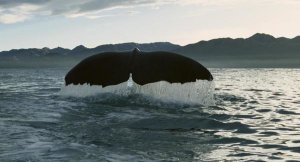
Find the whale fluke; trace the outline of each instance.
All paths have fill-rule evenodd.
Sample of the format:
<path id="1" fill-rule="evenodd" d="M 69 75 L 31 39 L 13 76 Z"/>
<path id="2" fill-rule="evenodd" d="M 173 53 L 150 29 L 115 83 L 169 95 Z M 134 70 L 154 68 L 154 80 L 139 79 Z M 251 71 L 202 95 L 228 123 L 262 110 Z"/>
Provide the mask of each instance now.
<path id="1" fill-rule="evenodd" d="M 166 81 L 172 83 L 179 83 L 194 82 L 198 79 L 212 81 L 213 79 L 211 73 L 203 66 L 199 63 L 187 57 L 175 53 L 159 51 L 155 52 L 142 52 L 136 48 L 131 52 L 106 52 L 91 56 L 83 60 L 67 73 L 65 80 L 66 85 L 73 84 L 80 84 L 101 85 L 102 87 L 119 84 L 128 80 L 131 74 L 134 82 L 140 85 L 143 85 L 159 81 Z"/>

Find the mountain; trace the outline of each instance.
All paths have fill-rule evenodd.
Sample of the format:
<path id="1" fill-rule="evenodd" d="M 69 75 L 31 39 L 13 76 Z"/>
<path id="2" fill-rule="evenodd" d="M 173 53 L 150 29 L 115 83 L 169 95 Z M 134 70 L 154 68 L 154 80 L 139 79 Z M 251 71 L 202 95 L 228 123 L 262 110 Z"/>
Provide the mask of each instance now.
<path id="1" fill-rule="evenodd" d="M 51 49 L 45 47 L 41 49 L 34 48 L 26 49 L 12 49 L 14 50 L 0 52 L 0 57 L 31 57 L 42 56 L 61 55 L 74 56 L 78 55 L 82 56 L 86 56 L 95 54 L 108 51 L 130 51 L 136 47 L 143 51 L 172 51 L 180 47 L 181 46 L 177 45 L 167 42 L 157 42 L 153 43 L 144 43 L 146 44 L 131 43 L 113 44 L 101 45 L 94 48 L 88 48 L 82 45 L 80 45 L 72 49 L 72 50 L 64 48 L 59 47 Z"/>
<path id="2" fill-rule="evenodd" d="M 135 48 L 138 48 L 143 51 L 172 51 L 180 47 L 181 46 L 177 45 L 167 42 L 163 42 L 149 43 L 141 44 L 130 42 L 132 43 L 113 44 L 101 45 L 94 48 L 87 48 L 81 45 L 76 47 L 69 52 L 68 55 L 90 55 L 99 53 L 104 52 L 110 51 L 114 52 L 123 51 L 130 51 Z"/>
<path id="3" fill-rule="evenodd" d="M 143 51 L 173 51 L 181 47 L 181 46 L 167 42 L 157 42 L 153 43 L 146 43 L 142 44 L 134 43 L 110 44 L 105 45 L 101 45 L 94 48 L 88 48 L 82 45 L 80 45 L 72 49 L 68 49 L 60 47 L 55 48 L 51 49 L 45 47 L 41 49 L 34 48 L 26 49 L 12 49 L 14 50 L 0 52 L 0 67 L 39 67 L 43 67 L 48 66 L 46 67 L 65 66 L 72 66 L 77 63 L 81 60 L 88 56 L 103 52 L 112 51 L 130 51 L 136 47 Z"/>
<path id="4" fill-rule="evenodd" d="M 88 48 L 82 45 L 77 46 L 73 49 L 67 49 L 60 47 L 52 49 L 46 48 L 38 49 L 34 48 L 28 49 L 12 49 L 14 50 L 0 52 L 0 67 L 15 66 L 25 66 L 29 65 L 36 66 L 72 66 L 84 58 L 94 54 L 109 51 L 130 51 L 136 47 L 143 51 L 169 51 L 178 53 L 197 60 L 207 67 L 263 67 L 300 68 L 300 35 L 292 39 L 282 37 L 276 38 L 271 35 L 260 33 L 258 33 L 248 38 L 239 38 L 235 39 L 229 38 L 222 38 L 206 41 L 202 41 L 184 46 L 181 46 L 167 42 L 145 43 L 144 44 L 132 43 L 113 44 L 101 45 L 94 48 Z"/>
<path id="5" fill-rule="evenodd" d="M 300 40 L 297 36 L 293 39 L 290 39 L 282 37 L 278 38 L 274 38 L 273 36 L 264 34 L 257 34 L 245 39 L 239 38 L 235 39 L 229 38 L 225 38 L 215 39 L 208 41 L 201 41 L 197 43 L 188 45 L 181 48 L 175 51 L 193 57 L 206 58 L 218 56 L 231 57 L 231 56 L 244 57 L 252 57 L 254 56 L 259 57 L 285 55 L 296 54 L 300 54 Z"/>
<path id="6" fill-rule="evenodd" d="M 207 63 L 205 64 L 211 67 L 300 67 L 300 38 L 299 36 L 292 39 L 282 37 L 276 38 L 270 35 L 258 33 L 246 39 L 240 38 L 235 39 L 229 38 L 223 38 L 215 39 L 208 41 L 201 41 L 194 44 L 190 44 L 175 50 L 176 52 L 201 61 Z"/>

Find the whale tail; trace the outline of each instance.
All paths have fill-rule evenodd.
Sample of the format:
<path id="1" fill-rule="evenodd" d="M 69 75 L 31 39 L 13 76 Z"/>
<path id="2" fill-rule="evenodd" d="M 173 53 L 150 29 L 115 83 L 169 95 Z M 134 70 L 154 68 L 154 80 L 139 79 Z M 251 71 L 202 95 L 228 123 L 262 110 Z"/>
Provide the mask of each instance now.
<path id="1" fill-rule="evenodd" d="M 179 83 L 194 82 L 198 79 L 212 81 L 213 79 L 211 73 L 203 66 L 199 63 L 187 57 L 175 53 L 158 51 L 156 52 L 141 52 L 137 49 L 135 49 L 131 52 L 107 52 L 91 56 L 83 60 L 67 73 L 65 80 L 66 85 L 73 84 L 80 84 L 101 85 L 102 87 L 119 84 L 128 80 L 131 73 L 134 82 L 140 85 L 143 85 L 159 81 L 166 81 L 172 83 Z"/>

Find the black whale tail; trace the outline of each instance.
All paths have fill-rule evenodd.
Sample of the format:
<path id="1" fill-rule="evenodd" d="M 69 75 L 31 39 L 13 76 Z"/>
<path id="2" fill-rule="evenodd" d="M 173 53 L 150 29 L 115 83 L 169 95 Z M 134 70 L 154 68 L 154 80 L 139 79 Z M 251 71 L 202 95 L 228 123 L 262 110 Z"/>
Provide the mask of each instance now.
<path id="1" fill-rule="evenodd" d="M 194 82 L 197 80 L 205 80 L 212 81 L 213 77 L 207 69 L 199 63 L 187 57 L 175 53 L 159 51 L 155 52 L 142 52 L 136 48 L 131 52 L 106 52 L 91 56 L 82 61 L 69 71 L 65 78 L 66 85 L 73 84 L 81 84 L 100 85 L 103 87 L 111 85 L 115 85 L 127 81 L 129 77 L 131 73 L 134 82 L 140 85 L 161 81 L 166 81 L 172 83 L 179 83 Z"/>

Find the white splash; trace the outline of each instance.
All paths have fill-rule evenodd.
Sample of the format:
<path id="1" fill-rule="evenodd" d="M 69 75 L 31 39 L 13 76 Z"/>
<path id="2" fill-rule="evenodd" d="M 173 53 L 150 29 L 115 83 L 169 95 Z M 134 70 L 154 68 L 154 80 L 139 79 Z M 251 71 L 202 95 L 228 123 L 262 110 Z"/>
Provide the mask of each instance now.
<path id="1" fill-rule="evenodd" d="M 127 96 L 133 94 L 140 94 L 148 96 L 164 101 L 170 102 L 174 102 L 193 103 L 205 105 L 214 105 L 214 90 L 215 86 L 214 82 L 203 80 L 197 80 L 196 82 L 184 83 L 185 84 L 177 83 L 170 83 L 163 81 L 152 83 L 147 84 L 142 86 L 135 83 L 131 78 L 126 82 L 120 84 L 111 86 L 104 87 L 100 86 L 94 86 L 96 85 L 90 86 L 89 84 L 79 85 L 71 85 L 65 86 L 61 88 L 60 95 L 64 96 L 77 97 L 85 97 L 97 95 L 103 93 L 111 93 L 123 96 Z"/>

